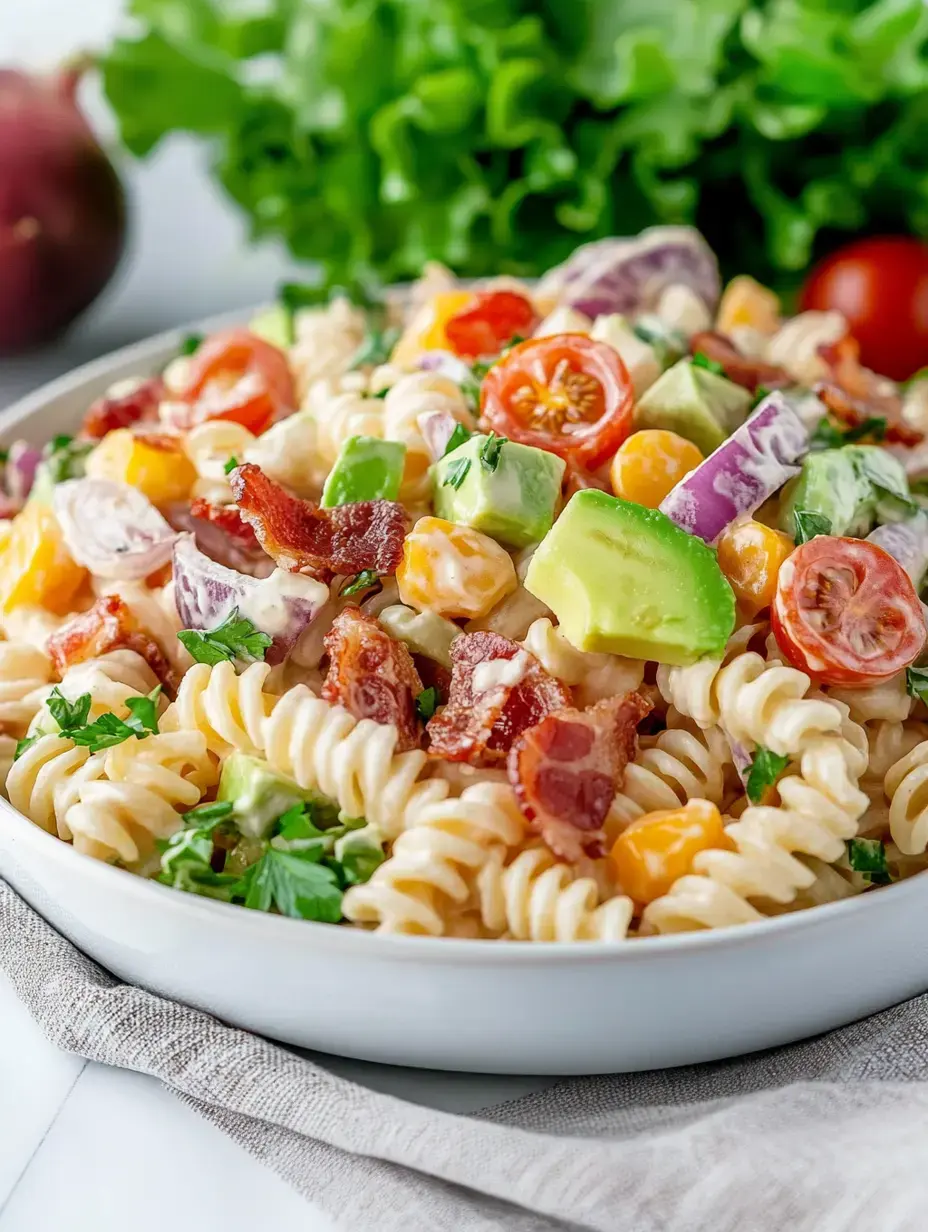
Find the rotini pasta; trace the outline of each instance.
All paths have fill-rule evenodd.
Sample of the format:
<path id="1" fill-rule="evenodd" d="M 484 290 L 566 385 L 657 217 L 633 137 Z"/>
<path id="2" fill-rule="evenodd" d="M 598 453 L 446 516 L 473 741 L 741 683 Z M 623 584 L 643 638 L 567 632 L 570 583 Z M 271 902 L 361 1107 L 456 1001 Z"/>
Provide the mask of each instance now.
<path id="1" fill-rule="evenodd" d="M 219 504 L 232 503 L 233 497 L 225 467 L 231 458 L 246 460 L 249 447 L 257 440 L 247 428 L 231 420 L 214 419 L 195 426 L 184 437 L 184 448 L 198 475 L 191 494 Z"/>
<path id="2" fill-rule="evenodd" d="M 204 664 L 196 664 L 185 675 L 175 701 L 167 711 L 161 724 L 161 730 L 197 732 L 202 735 L 210 752 L 221 757 L 235 750 L 257 755 L 263 752 L 265 744 L 264 724 L 277 699 L 263 690 L 271 669 L 266 663 L 254 663 L 238 676 L 230 662 L 222 662 L 211 668 Z"/>
<path id="3" fill-rule="evenodd" d="M 446 411 L 471 431 L 475 426 L 470 407 L 459 386 L 447 377 L 435 373 L 422 372 L 401 376 L 389 390 L 383 401 L 382 435 L 385 439 L 402 442 L 407 450 L 401 498 L 414 503 L 429 497 L 431 487 L 428 470 L 432 460 L 418 423 L 418 416 L 428 411 Z"/>
<path id="4" fill-rule="evenodd" d="M 901 853 L 907 856 L 920 855 L 928 849 L 928 740 L 918 744 L 888 769 L 884 780 L 885 792 L 890 803 L 889 825 L 892 838 Z"/>
<path id="5" fill-rule="evenodd" d="M 24 642 L 0 642 L 0 732 L 22 736 L 44 700 L 44 688 L 52 678 L 52 666 L 47 654 Z"/>
<path id="6" fill-rule="evenodd" d="M 331 397 L 323 387 L 315 387 L 310 392 L 306 405 L 315 425 L 316 435 L 316 448 L 321 459 L 330 466 L 334 463 L 343 444 L 351 437 L 361 435 L 383 439 L 384 433 L 384 406 L 381 400 L 352 392 L 338 393 Z"/>
<path id="7" fill-rule="evenodd" d="M 346 298 L 337 298 L 325 307 L 305 309 L 296 314 L 295 323 L 296 340 L 290 351 L 290 359 L 297 385 L 298 394 L 301 398 L 315 381 L 337 377 L 347 370 L 364 337 L 366 322 L 363 312 L 355 308 Z"/>
<path id="8" fill-rule="evenodd" d="M 611 696 L 620 695 L 639 688 L 643 681 L 645 665 L 640 661 L 607 654 L 600 654 L 580 651 L 573 647 L 546 616 L 533 622 L 521 643 L 536 658 L 549 673 L 574 688 L 577 704 L 584 707 Z"/>

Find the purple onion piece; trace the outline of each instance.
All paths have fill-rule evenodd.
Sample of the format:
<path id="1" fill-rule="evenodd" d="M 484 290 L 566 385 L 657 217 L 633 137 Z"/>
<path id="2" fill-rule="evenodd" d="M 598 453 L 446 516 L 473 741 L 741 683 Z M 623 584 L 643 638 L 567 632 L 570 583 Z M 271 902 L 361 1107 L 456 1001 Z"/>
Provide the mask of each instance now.
<path id="1" fill-rule="evenodd" d="M 928 569 L 928 514 L 921 511 L 912 517 L 897 523 L 878 526 L 867 537 L 867 541 L 874 543 L 895 559 L 909 575 L 917 591 Z"/>
<path id="2" fill-rule="evenodd" d="M 38 466 L 42 458 L 42 450 L 23 440 L 16 440 L 10 447 L 6 467 L 5 476 L 7 492 L 12 499 L 22 504 L 28 496 L 33 486 Z"/>
<path id="3" fill-rule="evenodd" d="M 141 491 L 126 484 L 105 479 L 81 478 L 58 483 L 55 487 L 52 504 L 67 547 L 73 559 L 99 577 L 120 580 L 141 580 L 161 568 L 171 559 L 176 533 Z"/>
<path id="4" fill-rule="evenodd" d="M 240 573 L 215 562 L 198 550 L 192 535 L 184 534 L 175 542 L 173 559 L 176 606 L 185 629 L 211 630 L 228 618 L 234 607 L 260 631 L 272 637 L 273 641 L 266 654 L 266 662 L 272 665 L 279 663 L 287 656 L 300 636 L 318 614 L 329 597 L 328 587 L 306 576 L 276 569 L 269 577 L 259 579 Z"/>
<path id="5" fill-rule="evenodd" d="M 462 385 L 473 380 L 473 373 L 469 365 L 463 360 L 448 350 L 437 349 L 424 352 L 419 357 L 416 365 L 418 369 L 435 373 L 449 378 L 457 384 Z"/>
<path id="6" fill-rule="evenodd" d="M 548 272 L 540 281 L 536 292 L 539 298 L 551 297 L 576 308 L 590 317 L 613 313 L 633 315 L 656 308 L 661 294 L 669 285 L 682 284 L 690 287 L 713 312 L 720 297 L 721 284 L 716 258 L 698 231 L 688 227 L 651 227 L 635 238 L 609 237 L 581 246 L 563 264 Z"/>
<path id="7" fill-rule="evenodd" d="M 455 417 L 447 410 L 425 411 L 417 416 L 417 424 L 424 440 L 430 456 L 433 462 L 440 460 L 444 455 L 448 444 L 457 424 Z"/>
<path id="8" fill-rule="evenodd" d="M 748 419 L 702 463 L 673 488 L 659 509 L 684 530 L 712 544 L 737 517 L 750 514 L 799 471 L 798 462 L 808 449 L 809 432 L 785 396 L 777 391 L 766 396 Z"/>
<path id="9" fill-rule="evenodd" d="M 728 740 L 734 766 L 741 782 L 743 787 L 747 789 L 747 781 L 753 762 L 753 754 L 749 748 L 729 735 Z"/>

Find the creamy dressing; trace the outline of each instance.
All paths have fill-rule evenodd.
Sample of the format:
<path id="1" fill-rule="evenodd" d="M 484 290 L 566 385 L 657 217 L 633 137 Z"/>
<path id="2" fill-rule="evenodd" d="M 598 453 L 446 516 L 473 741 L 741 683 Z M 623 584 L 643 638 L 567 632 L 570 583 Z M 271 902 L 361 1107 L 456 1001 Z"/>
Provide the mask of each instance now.
<path id="1" fill-rule="evenodd" d="M 511 659 L 498 659 L 486 661 L 477 664 L 474 670 L 472 679 L 473 693 L 477 695 L 498 687 L 512 687 L 520 683 L 526 674 L 531 663 L 531 657 L 522 649 Z"/>
<path id="2" fill-rule="evenodd" d="M 319 610 L 329 597 L 328 588 L 322 583 L 301 574 L 275 569 L 270 576 L 259 581 L 253 589 L 238 601 L 239 612 L 260 630 L 272 637 L 283 635 L 292 622 L 291 603 L 295 601 L 304 604 L 309 604 Z"/>

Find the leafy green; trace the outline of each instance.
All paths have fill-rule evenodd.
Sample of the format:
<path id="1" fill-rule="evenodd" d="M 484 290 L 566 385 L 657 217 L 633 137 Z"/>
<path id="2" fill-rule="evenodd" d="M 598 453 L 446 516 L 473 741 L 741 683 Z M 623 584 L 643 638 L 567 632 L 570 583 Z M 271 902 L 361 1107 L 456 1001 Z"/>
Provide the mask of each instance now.
<path id="1" fill-rule="evenodd" d="M 182 630 L 176 635 L 195 660 L 212 666 L 220 662 L 238 659 L 247 662 L 262 660 L 273 639 L 269 635 L 258 631 L 249 619 L 241 617 L 237 606 L 220 625 L 210 631 Z"/>
<path id="2" fill-rule="evenodd" d="M 45 704 L 52 717 L 62 732 L 67 733 L 75 729 L 82 728 L 87 724 L 92 701 L 90 692 L 80 695 L 72 704 L 61 693 L 57 685 L 46 699 Z"/>
<path id="3" fill-rule="evenodd" d="M 748 799 L 754 804 L 760 803 L 766 792 L 776 781 L 785 768 L 789 760 L 787 756 L 776 754 L 764 747 L 758 745 L 748 772 L 745 786 Z"/>
<path id="4" fill-rule="evenodd" d="M 460 458 L 450 463 L 447 469 L 445 477 L 443 481 L 443 486 L 452 486 L 455 490 L 459 489 L 466 477 L 471 467 L 471 459 L 467 458 Z"/>
<path id="5" fill-rule="evenodd" d="M 210 0 L 129 0 L 132 23 L 102 59 L 104 86 L 128 149 L 143 157 L 174 131 L 209 140 L 214 173 L 245 214 L 255 238 L 280 237 L 296 258 L 320 262 L 318 295 L 331 285 L 418 276 L 427 257 L 444 261 L 462 274 L 537 273 L 556 263 L 582 240 L 633 233 L 650 222 L 697 224 L 720 254 L 725 269 L 785 283 L 846 232 L 928 231 L 928 54 L 928 12 L 920 0 L 484 0 L 266 0 L 247 5 Z"/>
<path id="6" fill-rule="evenodd" d="M 400 336 L 400 329 L 392 325 L 381 329 L 372 326 L 368 330 L 358 349 L 350 361 L 349 370 L 355 370 L 364 366 L 385 364 L 389 357 Z"/>
<path id="7" fill-rule="evenodd" d="M 724 366 L 718 361 L 710 359 L 704 352 L 697 351 L 693 356 L 691 361 L 694 367 L 699 367 L 707 370 L 717 375 L 724 376 L 725 372 Z"/>
<path id="8" fill-rule="evenodd" d="M 227 460 L 223 467 L 224 474 L 228 475 L 240 465 L 239 459 L 232 454 Z"/>
<path id="9" fill-rule="evenodd" d="M 84 476 L 87 457 L 98 442 L 76 440 L 66 435 L 57 435 L 49 442 L 43 451 L 42 467 L 53 484 Z"/>
<path id="10" fill-rule="evenodd" d="M 463 424 L 457 423 L 452 432 L 444 451 L 444 456 L 468 441 L 472 434 Z"/>
<path id="11" fill-rule="evenodd" d="M 864 419 L 860 424 L 843 429 L 832 423 L 826 416 L 820 420 L 810 438 L 810 448 L 816 450 L 834 448 L 868 439 L 881 442 L 885 435 L 887 424 L 885 417 L 875 416 Z"/>
<path id="12" fill-rule="evenodd" d="M 26 751 L 40 739 L 40 733 L 22 738 L 18 740 L 14 752 L 14 761 L 18 760 Z"/>
<path id="13" fill-rule="evenodd" d="M 90 693 L 81 694 L 73 703 L 64 697 L 57 686 L 46 699 L 45 704 L 61 733 L 71 739 L 75 744 L 88 747 L 92 753 L 117 745 L 134 736 L 141 738 L 158 732 L 157 703 L 162 687 L 159 683 L 148 695 L 127 698 L 125 703 L 130 715 L 124 720 L 107 711 L 88 724 L 92 700 Z M 29 746 L 24 744 L 22 751 Z"/>
<path id="14" fill-rule="evenodd" d="M 347 597 L 372 588 L 380 582 L 380 575 L 374 570 L 369 569 L 359 572 L 349 584 L 345 586 L 341 592 L 342 597 Z"/>
<path id="15" fill-rule="evenodd" d="M 181 342 L 179 349 L 179 355 L 184 356 L 191 356 L 199 349 L 204 339 L 202 334 L 192 333 L 185 336 Z"/>
<path id="16" fill-rule="evenodd" d="M 796 531 L 795 536 L 796 544 L 800 545 L 819 535 L 830 535 L 832 530 L 832 524 L 829 518 L 813 511 L 797 508 L 793 513 Z"/>
<path id="17" fill-rule="evenodd" d="M 500 455 L 503 447 L 507 442 L 507 438 L 497 435 L 491 431 L 485 442 L 481 445 L 478 456 L 481 466 L 489 472 L 494 472 L 498 465 Z"/>
<path id="18" fill-rule="evenodd" d="M 928 702 L 928 668 L 910 667 L 906 669 L 906 689 L 908 694 L 917 699 Z"/>
<path id="19" fill-rule="evenodd" d="M 849 865 L 852 871 L 862 874 L 871 884 L 882 885 L 889 884 L 892 879 L 887 860 L 885 844 L 881 840 L 864 838 L 855 838 L 847 841 L 846 845 Z"/>
<path id="20" fill-rule="evenodd" d="M 440 701 L 439 689 L 433 686 L 420 691 L 415 700 L 416 712 L 425 723 L 432 718 Z"/>

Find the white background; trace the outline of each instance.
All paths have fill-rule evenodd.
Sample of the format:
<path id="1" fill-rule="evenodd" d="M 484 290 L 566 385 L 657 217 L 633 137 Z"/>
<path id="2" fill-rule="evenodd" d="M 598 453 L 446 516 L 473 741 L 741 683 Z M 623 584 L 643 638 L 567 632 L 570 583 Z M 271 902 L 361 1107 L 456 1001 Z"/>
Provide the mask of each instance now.
<path id="1" fill-rule="evenodd" d="M 0 975 L 0 1232 L 125 1232 L 163 1232 L 167 1226 L 180 1232 L 250 1232 L 267 1227 L 332 1232 L 332 1225 L 275 1176 L 148 1078 L 84 1063 L 49 1046 Z M 213 191 L 204 172 L 203 154 L 182 138 L 169 141 L 148 163 L 120 165 L 134 213 L 130 248 L 114 283 L 71 336 L 41 354 L 18 360 L 0 360 L 0 409 L 26 390 L 92 356 L 167 326 L 268 298 L 288 267 L 285 257 L 272 247 L 246 248 L 242 221 Z M 0 0 L 0 66 L 21 65 L 45 69 L 77 49 L 103 47 L 119 21 L 120 0 Z M 342 1073 L 419 1101 L 465 1112 L 539 1086 L 529 1079 L 495 1080 L 419 1074 L 342 1063 Z M 93 83 L 88 83 L 81 99 L 101 134 L 112 133 L 110 119 Z"/>

